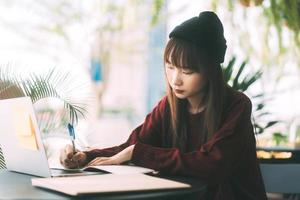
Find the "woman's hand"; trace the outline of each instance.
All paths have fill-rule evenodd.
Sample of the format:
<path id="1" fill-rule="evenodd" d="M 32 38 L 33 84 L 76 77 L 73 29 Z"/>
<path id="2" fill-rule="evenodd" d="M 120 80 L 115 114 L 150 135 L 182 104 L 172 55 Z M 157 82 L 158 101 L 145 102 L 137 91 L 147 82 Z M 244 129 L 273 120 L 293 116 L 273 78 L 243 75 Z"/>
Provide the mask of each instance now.
<path id="1" fill-rule="evenodd" d="M 60 163 L 66 168 L 73 169 L 80 168 L 86 165 L 87 161 L 86 160 L 87 157 L 85 153 L 77 150 L 74 153 L 73 151 L 73 147 L 70 145 L 66 145 L 66 147 L 65 148 L 61 150 L 60 155 Z"/>
<path id="2" fill-rule="evenodd" d="M 87 164 L 88 166 L 105 165 L 118 165 L 130 160 L 131 160 L 132 156 L 133 148 L 134 150 L 134 145 L 132 145 L 126 148 L 122 151 L 115 155 L 110 157 L 98 157 L 93 160 Z"/>

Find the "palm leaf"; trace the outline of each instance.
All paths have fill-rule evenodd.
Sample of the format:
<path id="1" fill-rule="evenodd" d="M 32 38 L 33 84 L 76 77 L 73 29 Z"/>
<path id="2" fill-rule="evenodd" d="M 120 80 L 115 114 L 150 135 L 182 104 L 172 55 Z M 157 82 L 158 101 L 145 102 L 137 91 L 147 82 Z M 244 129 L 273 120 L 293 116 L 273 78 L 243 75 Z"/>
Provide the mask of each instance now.
<path id="1" fill-rule="evenodd" d="M 235 77 L 234 76 L 233 85 L 232 87 L 234 88 L 237 87 L 239 80 L 239 78 L 245 67 L 247 63 L 247 61 L 244 61 L 241 65 Z"/>
<path id="2" fill-rule="evenodd" d="M 256 111 L 262 110 L 265 106 L 266 105 L 262 102 L 261 102 L 257 104 L 255 110 Z"/>
<path id="3" fill-rule="evenodd" d="M 261 71 L 258 71 L 253 74 L 250 74 L 245 77 L 241 83 L 239 83 L 239 84 L 242 89 L 242 91 L 246 91 L 250 85 L 251 85 L 261 77 L 262 73 Z"/>
<path id="4" fill-rule="evenodd" d="M 276 121 L 271 121 L 267 123 L 267 125 L 263 128 L 265 129 L 274 125 L 278 123 L 279 122 L 281 121 L 274 120 Z"/>
<path id="5" fill-rule="evenodd" d="M 227 66 L 225 67 L 223 66 L 222 68 L 224 80 L 225 82 L 229 82 L 232 76 L 233 71 L 233 67 L 235 63 L 236 59 L 236 57 L 232 57 Z"/>
<path id="6" fill-rule="evenodd" d="M 7 67 L 3 68 L 0 67 L 0 99 L 12 98 L 25 96 L 25 94 L 22 89 L 18 85 L 16 77 L 12 76 L 12 72 L 10 68 Z"/>
<path id="7" fill-rule="evenodd" d="M 28 78 L 24 79 L 20 78 L 12 78 L 10 73 L 6 73 L 0 69 L 0 99 L 12 98 L 17 97 L 23 96 L 27 96 L 31 98 L 33 103 L 37 102 L 41 99 L 52 97 L 60 99 L 64 103 L 64 107 L 68 110 L 69 119 L 72 124 L 77 124 L 79 115 L 84 116 L 86 104 L 73 103 L 67 95 L 75 88 L 68 89 L 70 81 L 69 74 L 67 73 L 63 73 L 55 69 L 50 70 L 45 76 L 41 75 L 31 74 Z"/>

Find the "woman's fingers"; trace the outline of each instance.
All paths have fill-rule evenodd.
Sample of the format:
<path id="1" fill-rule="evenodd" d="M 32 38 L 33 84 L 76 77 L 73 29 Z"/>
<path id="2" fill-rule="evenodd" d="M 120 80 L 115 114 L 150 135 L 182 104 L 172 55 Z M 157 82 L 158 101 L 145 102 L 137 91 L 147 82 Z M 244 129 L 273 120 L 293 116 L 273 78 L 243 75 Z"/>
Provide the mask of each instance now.
<path id="1" fill-rule="evenodd" d="M 66 147 L 60 151 L 60 162 L 64 167 L 69 168 L 78 168 L 84 166 L 84 165 L 86 161 L 86 154 L 82 152 L 78 152 L 78 150 L 74 155 L 73 148 L 71 145 L 66 145 Z"/>
<path id="2" fill-rule="evenodd" d="M 73 155 L 74 155 L 73 148 L 71 145 L 66 145 L 65 149 L 65 153 L 66 153 L 68 159 L 72 159 Z"/>
<path id="3" fill-rule="evenodd" d="M 76 162 L 79 167 L 82 167 L 86 164 L 87 160 L 86 162 L 87 157 L 85 153 L 83 152 L 78 152 L 75 154 L 74 155 L 72 159 L 75 163 Z"/>
<path id="4" fill-rule="evenodd" d="M 81 162 L 86 159 L 86 154 L 82 152 L 78 152 L 74 154 L 72 158 L 73 161 Z"/>
<path id="5" fill-rule="evenodd" d="M 61 164 L 66 168 L 71 168 L 69 169 L 73 168 L 76 168 L 76 164 L 72 161 L 68 159 L 63 159 L 65 160 L 61 160 Z"/>

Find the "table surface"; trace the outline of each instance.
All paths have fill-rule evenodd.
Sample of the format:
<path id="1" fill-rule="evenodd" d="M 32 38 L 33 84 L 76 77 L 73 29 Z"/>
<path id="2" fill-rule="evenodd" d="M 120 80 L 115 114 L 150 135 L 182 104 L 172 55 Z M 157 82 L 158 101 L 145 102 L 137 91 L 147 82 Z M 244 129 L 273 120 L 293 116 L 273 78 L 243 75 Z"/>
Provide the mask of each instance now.
<path id="1" fill-rule="evenodd" d="M 103 200 L 127 200 L 148 199 L 152 200 L 157 199 L 168 199 L 172 200 L 179 199 L 198 199 L 205 193 L 206 189 L 206 185 L 198 180 L 190 178 L 184 177 L 168 177 L 169 179 L 183 182 L 191 184 L 192 187 L 187 189 L 165 190 L 148 191 L 138 192 L 128 192 L 105 194 L 97 194 L 80 196 L 74 197 L 53 191 L 35 187 L 31 185 L 31 178 L 35 176 L 33 176 L 10 171 L 6 170 L 0 170 L 0 199 L 43 199 L 63 200 L 72 199 L 87 199 L 96 200 L 94 199 Z"/>
<path id="2" fill-rule="evenodd" d="M 274 152 L 280 153 L 278 152 L 287 152 L 291 153 L 291 157 L 287 158 L 260 158 L 260 163 L 281 164 L 285 164 L 300 163 L 300 149 L 295 147 L 276 146 L 271 146 L 273 147 L 259 147 L 255 148 L 259 151 Z"/>
<path id="3" fill-rule="evenodd" d="M 291 152 L 300 153 L 300 149 L 298 146 L 297 148 L 295 147 L 280 146 L 276 146 L 266 147 L 257 146 L 256 149 L 259 150 L 267 151 L 282 152 Z"/>

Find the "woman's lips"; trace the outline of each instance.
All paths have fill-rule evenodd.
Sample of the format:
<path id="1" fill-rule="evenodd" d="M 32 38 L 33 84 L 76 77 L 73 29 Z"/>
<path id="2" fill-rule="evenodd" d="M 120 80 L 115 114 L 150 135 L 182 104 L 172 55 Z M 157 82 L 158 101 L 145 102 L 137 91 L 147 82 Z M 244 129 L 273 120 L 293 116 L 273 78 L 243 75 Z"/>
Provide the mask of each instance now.
<path id="1" fill-rule="evenodd" d="M 183 90 L 182 90 L 174 89 L 175 93 L 180 94 L 181 94 L 185 91 Z"/>

